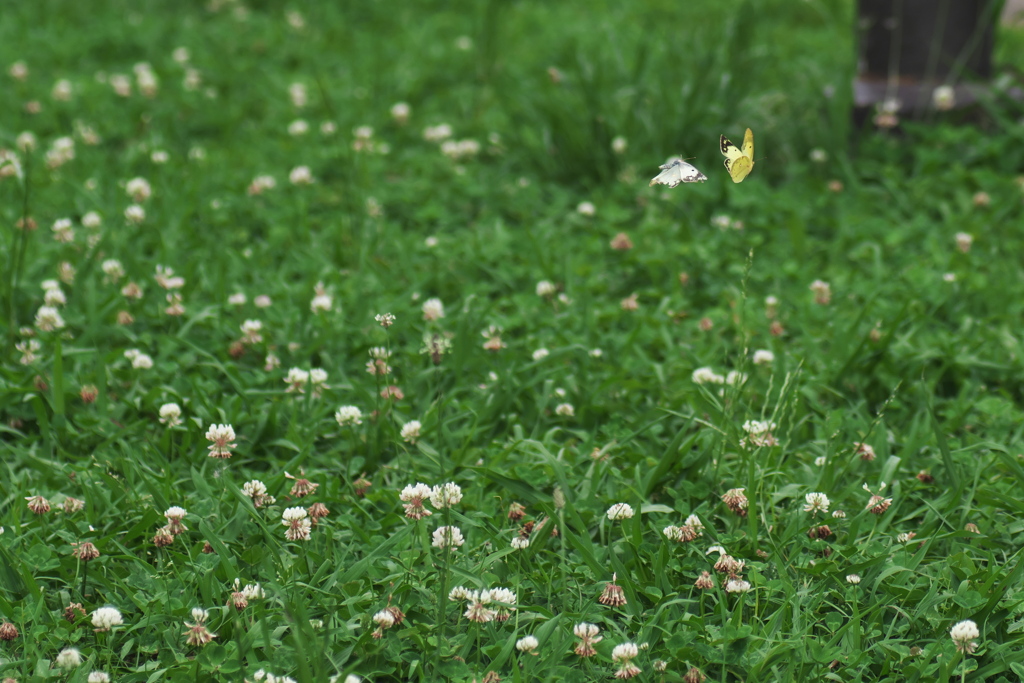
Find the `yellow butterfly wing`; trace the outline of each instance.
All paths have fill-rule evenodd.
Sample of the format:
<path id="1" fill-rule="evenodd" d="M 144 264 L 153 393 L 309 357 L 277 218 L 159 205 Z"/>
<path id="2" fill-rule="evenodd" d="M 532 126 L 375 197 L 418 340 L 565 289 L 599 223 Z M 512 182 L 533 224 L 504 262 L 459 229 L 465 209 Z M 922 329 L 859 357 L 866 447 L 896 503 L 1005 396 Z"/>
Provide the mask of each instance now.
<path id="1" fill-rule="evenodd" d="M 724 163 L 734 183 L 739 183 L 751 172 L 754 164 L 753 156 L 754 144 L 752 131 L 748 128 L 745 132 L 742 149 L 738 148 L 723 135 L 720 138 L 720 147 L 722 154 L 726 157 Z"/>

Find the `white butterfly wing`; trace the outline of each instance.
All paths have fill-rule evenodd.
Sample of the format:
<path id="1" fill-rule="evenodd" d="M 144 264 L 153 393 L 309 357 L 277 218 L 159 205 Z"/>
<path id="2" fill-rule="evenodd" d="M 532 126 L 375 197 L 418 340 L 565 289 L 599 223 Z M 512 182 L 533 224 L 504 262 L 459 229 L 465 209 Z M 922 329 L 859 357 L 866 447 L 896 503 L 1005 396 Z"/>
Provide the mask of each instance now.
<path id="1" fill-rule="evenodd" d="M 696 167 L 678 158 L 674 158 L 667 163 L 660 166 L 662 170 L 655 178 L 651 180 L 650 185 L 659 184 L 664 184 L 670 188 L 674 188 L 681 183 L 703 182 L 707 179 Z"/>

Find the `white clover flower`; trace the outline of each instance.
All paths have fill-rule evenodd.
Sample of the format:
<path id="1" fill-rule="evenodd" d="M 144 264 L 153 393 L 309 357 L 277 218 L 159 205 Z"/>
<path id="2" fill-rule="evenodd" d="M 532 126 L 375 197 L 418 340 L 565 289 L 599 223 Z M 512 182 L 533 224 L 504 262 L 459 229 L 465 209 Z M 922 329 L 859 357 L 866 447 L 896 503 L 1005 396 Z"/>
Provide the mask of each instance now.
<path id="1" fill-rule="evenodd" d="M 747 581 L 737 578 L 732 578 L 727 581 L 725 588 L 726 592 L 731 593 L 747 593 L 751 588 L 751 584 Z"/>
<path id="2" fill-rule="evenodd" d="M 809 512 L 815 514 L 820 513 L 824 514 L 828 512 L 830 502 L 828 498 L 824 493 L 814 492 L 805 495 L 805 501 L 804 512 Z"/>
<path id="3" fill-rule="evenodd" d="M 532 353 L 532 359 L 535 361 L 539 361 L 547 357 L 550 352 L 545 348 L 539 348 Z"/>
<path id="4" fill-rule="evenodd" d="M 289 124 L 288 129 L 289 136 L 299 136 L 307 134 L 309 130 L 309 126 L 308 122 L 302 119 L 298 119 Z"/>
<path id="5" fill-rule="evenodd" d="M 690 527 L 696 532 L 698 536 L 702 536 L 705 529 L 704 525 L 696 514 L 691 514 L 686 519 L 684 523 L 685 525 Z"/>
<path id="6" fill-rule="evenodd" d="M 971 234 L 964 232 L 958 232 L 955 236 L 955 240 L 959 251 L 965 253 L 969 252 L 974 240 L 973 236 Z"/>
<path id="7" fill-rule="evenodd" d="M 179 426 L 182 422 L 180 418 L 182 413 L 180 406 L 176 403 L 165 403 L 159 409 L 159 422 L 169 427 Z"/>
<path id="8" fill-rule="evenodd" d="M 950 631 L 950 635 L 955 644 L 957 651 L 972 655 L 977 647 L 977 643 L 973 641 L 980 637 L 980 632 L 975 622 L 971 620 L 964 620 L 954 625 Z"/>
<path id="9" fill-rule="evenodd" d="M 306 185 L 313 184 L 315 181 L 308 166 L 303 165 L 292 169 L 289 174 L 289 181 L 295 185 Z"/>
<path id="10" fill-rule="evenodd" d="M 294 541 L 300 540 L 303 541 L 309 540 L 312 525 L 305 508 L 299 507 L 292 507 L 284 510 L 282 514 L 282 525 L 289 527 L 286 533 L 287 540 Z"/>
<path id="11" fill-rule="evenodd" d="M 744 422 L 743 427 L 744 431 L 753 436 L 770 432 L 777 428 L 777 424 L 771 421 L 748 420 Z"/>
<path id="12" fill-rule="evenodd" d="M 101 607 L 94 610 L 91 620 L 93 625 L 97 631 L 109 631 L 112 627 L 122 625 L 123 621 L 122 615 L 116 608 L 110 607 Z"/>
<path id="13" fill-rule="evenodd" d="M 66 297 L 62 290 L 58 288 L 46 290 L 44 294 L 44 305 L 57 307 L 58 306 L 62 306 L 66 304 Z"/>
<path id="14" fill-rule="evenodd" d="M 208 611 L 200 607 L 196 607 L 191 609 L 191 616 L 193 620 L 196 624 L 205 624 L 209 616 Z"/>
<path id="15" fill-rule="evenodd" d="M 288 373 L 284 381 L 289 385 L 285 393 L 291 393 L 296 392 L 301 393 L 305 393 L 305 388 L 309 381 L 310 376 L 308 372 L 300 368 L 291 368 Z"/>
<path id="16" fill-rule="evenodd" d="M 265 596 L 265 592 L 259 583 L 255 583 L 253 584 L 248 584 L 243 587 L 241 591 L 247 600 L 263 599 Z"/>
<path id="17" fill-rule="evenodd" d="M 530 543 L 529 538 L 524 538 L 517 536 L 511 540 L 510 545 L 512 549 L 517 550 L 523 550 L 529 547 Z"/>
<path id="18" fill-rule="evenodd" d="M 435 321 L 445 317 L 444 306 L 440 299 L 436 298 L 430 298 L 422 304 L 423 319 L 429 321 Z"/>
<path id="19" fill-rule="evenodd" d="M 311 311 L 315 314 L 331 310 L 333 306 L 333 297 L 325 292 L 317 293 L 311 301 L 310 306 Z"/>
<path id="20" fill-rule="evenodd" d="M 131 357 L 131 362 L 133 369 L 151 369 L 154 363 L 151 357 L 148 354 L 137 352 Z"/>
<path id="21" fill-rule="evenodd" d="M 580 203 L 577 207 L 577 212 L 581 215 L 590 217 L 596 215 L 596 208 L 593 202 L 585 201 Z"/>
<path id="22" fill-rule="evenodd" d="M 87 683 L 110 683 L 110 678 L 108 674 L 104 672 L 98 671 L 94 671 L 89 674 L 87 679 Z"/>
<path id="23" fill-rule="evenodd" d="M 459 528 L 454 526 L 441 526 L 432 533 L 432 546 L 440 549 L 449 548 L 456 548 L 464 545 L 464 539 Z"/>
<path id="24" fill-rule="evenodd" d="M 639 648 L 635 643 L 627 642 L 618 645 L 613 648 L 612 655 L 612 660 L 617 663 L 630 660 L 636 658 L 639 653 Z"/>
<path id="25" fill-rule="evenodd" d="M 566 417 L 574 417 L 575 413 L 574 406 L 569 403 L 561 403 L 556 406 L 555 410 L 555 414 L 559 416 Z"/>
<path id="26" fill-rule="evenodd" d="M 617 503 L 609 508 L 606 513 L 608 519 L 614 521 L 618 520 L 629 519 L 633 517 L 635 513 L 633 507 L 626 503 Z"/>
<path id="27" fill-rule="evenodd" d="M 101 267 L 102 270 L 106 276 L 106 281 L 111 282 L 116 282 L 125 275 L 125 271 L 120 261 L 116 259 L 107 259 L 102 262 Z"/>
<path id="28" fill-rule="evenodd" d="M 537 296 L 544 297 L 550 297 L 556 293 L 556 286 L 548 280 L 542 280 L 537 283 L 535 290 Z"/>
<path id="29" fill-rule="evenodd" d="M 51 306 L 41 306 L 38 310 L 35 317 L 35 326 L 40 330 L 44 332 L 56 331 L 65 327 L 65 323 L 62 317 L 56 308 Z"/>
<path id="30" fill-rule="evenodd" d="M 774 353 L 768 350 L 756 350 L 753 355 L 753 363 L 756 365 L 769 365 L 774 362 L 775 358 Z"/>
<path id="31" fill-rule="evenodd" d="M 933 105 L 937 111 L 947 111 L 953 109 L 956 104 L 955 89 L 949 85 L 943 85 L 935 88 L 932 94 Z"/>
<path id="32" fill-rule="evenodd" d="M 335 418 L 340 426 L 358 425 L 362 423 L 362 412 L 357 406 L 342 406 L 335 412 Z"/>
<path id="33" fill-rule="evenodd" d="M 831 297 L 831 291 L 829 283 L 819 279 L 812 282 L 809 288 L 815 295 L 815 302 L 819 304 L 829 304 Z"/>
<path id="34" fill-rule="evenodd" d="M 810 151 L 809 156 L 810 160 L 816 163 L 823 163 L 828 160 L 828 155 L 825 149 L 819 148 L 815 148 Z"/>
<path id="35" fill-rule="evenodd" d="M 175 522 L 179 522 L 187 515 L 187 511 L 183 508 L 179 506 L 171 506 L 165 511 L 164 516 L 170 521 Z"/>
<path id="36" fill-rule="evenodd" d="M 614 153 L 619 155 L 624 154 L 628 147 L 628 143 L 625 137 L 621 136 L 616 136 L 611 143 L 611 148 Z"/>
<path id="37" fill-rule="evenodd" d="M 72 226 L 71 219 L 63 218 L 55 221 L 52 227 L 52 231 L 54 235 L 54 239 L 58 242 L 65 243 L 69 243 L 74 241 L 74 232 Z"/>
<path id="38" fill-rule="evenodd" d="M 380 628 L 389 628 L 395 624 L 395 616 L 388 610 L 381 610 L 373 615 L 372 619 Z"/>
<path id="39" fill-rule="evenodd" d="M 516 649 L 524 653 L 533 653 L 539 646 L 539 642 L 536 637 L 529 635 L 519 639 L 516 643 Z"/>
<path id="40" fill-rule="evenodd" d="M 263 339 L 261 333 L 263 326 L 261 321 L 257 320 L 245 320 L 240 327 L 243 337 L 242 341 L 247 344 L 259 344 Z"/>
<path id="41" fill-rule="evenodd" d="M 450 508 L 459 503 L 463 496 L 461 487 L 451 481 L 442 485 L 433 487 L 430 496 L 431 504 L 438 509 Z"/>
<path id="42" fill-rule="evenodd" d="M 422 425 L 418 420 L 412 420 L 403 425 L 400 434 L 401 437 L 405 442 L 414 444 L 420 438 Z"/>
<path id="43" fill-rule="evenodd" d="M 393 119 L 400 125 L 407 123 L 411 113 L 411 108 L 406 102 L 398 102 L 390 107 L 390 113 Z"/>
<path id="44" fill-rule="evenodd" d="M 137 204 L 132 204 L 125 208 L 124 215 L 128 223 L 137 225 L 143 222 L 146 216 L 144 208 Z"/>
<path id="45" fill-rule="evenodd" d="M 517 604 L 517 597 L 516 593 L 506 588 L 499 587 L 497 588 L 493 588 L 488 591 L 490 601 L 496 602 L 511 606 Z"/>
<path id="46" fill-rule="evenodd" d="M 857 574 L 851 574 L 846 576 L 846 581 L 852 585 L 858 585 L 861 581 L 861 577 Z"/>
<path id="47" fill-rule="evenodd" d="M 228 304 L 235 306 L 240 306 L 244 305 L 247 301 L 246 295 L 242 292 L 237 292 L 232 294 L 228 298 Z"/>
<path id="48" fill-rule="evenodd" d="M 152 190 L 149 183 L 145 178 L 137 177 L 128 181 L 125 187 L 126 192 L 132 199 L 136 203 L 142 202 L 150 198 L 152 194 Z"/>
<path id="49" fill-rule="evenodd" d="M 425 128 L 423 132 L 423 138 L 429 142 L 441 142 L 451 137 L 453 133 L 450 125 L 442 123 L 438 125 Z"/>
<path id="50" fill-rule="evenodd" d="M 448 597 L 450 601 L 465 601 L 471 598 L 473 592 L 462 586 L 458 586 L 451 589 Z"/>
<path id="51" fill-rule="evenodd" d="M 235 448 L 238 444 L 232 443 L 236 438 L 236 434 L 231 424 L 211 424 L 206 433 L 205 438 L 213 443 L 208 448 L 210 457 L 227 459 L 232 456 L 231 450 Z"/>
<path id="52" fill-rule="evenodd" d="M 710 367 L 703 367 L 694 370 L 691 376 L 692 381 L 697 384 L 725 384 L 725 377 L 716 373 Z"/>
<path id="53" fill-rule="evenodd" d="M 249 195 L 259 195 L 266 191 L 276 187 L 276 180 L 273 176 L 267 175 L 259 175 L 252 180 L 247 190 Z"/>
<path id="54" fill-rule="evenodd" d="M 37 148 L 38 142 L 36 137 L 31 131 L 24 131 L 18 135 L 15 141 L 15 146 L 20 150 L 24 152 L 31 151 Z"/>
<path id="55" fill-rule="evenodd" d="M 299 108 L 305 107 L 308 102 L 308 98 L 306 86 L 302 83 L 298 82 L 294 82 L 289 85 L 288 91 L 291 101 L 294 107 Z"/>
<path id="56" fill-rule="evenodd" d="M 69 669 L 79 666 L 82 662 L 81 652 L 75 648 L 66 648 L 59 653 L 55 661 L 55 663 L 58 668 Z"/>

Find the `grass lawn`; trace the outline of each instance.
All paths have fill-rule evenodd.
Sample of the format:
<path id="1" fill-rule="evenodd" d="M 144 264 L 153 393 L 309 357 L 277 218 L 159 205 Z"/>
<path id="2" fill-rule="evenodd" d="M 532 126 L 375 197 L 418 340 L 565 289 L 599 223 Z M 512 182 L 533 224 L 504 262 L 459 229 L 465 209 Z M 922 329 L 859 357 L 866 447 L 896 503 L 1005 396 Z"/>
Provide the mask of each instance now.
<path id="1" fill-rule="evenodd" d="M 291 681 L 719 681 L 1017 681 L 1024 678 L 1024 498 L 1024 271 L 1022 106 L 994 97 L 970 120 L 953 111 L 877 133 L 850 130 L 854 3 L 847 0 L 548 2 L 528 0 L 122 3 L 9 3 L 0 17 L 0 281 L 0 679 L 22 682 Z M 740 142 L 747 126 L 755 132 L 754 172 L 737 185 L 722 166 L 719 135 Z M 672 188 L 647 183 L 670 156 L 687 157 L 709 180 Z M 1024 53 L 1024 29 L 1002 29 L 996 60 L 1009 65 Z"/>

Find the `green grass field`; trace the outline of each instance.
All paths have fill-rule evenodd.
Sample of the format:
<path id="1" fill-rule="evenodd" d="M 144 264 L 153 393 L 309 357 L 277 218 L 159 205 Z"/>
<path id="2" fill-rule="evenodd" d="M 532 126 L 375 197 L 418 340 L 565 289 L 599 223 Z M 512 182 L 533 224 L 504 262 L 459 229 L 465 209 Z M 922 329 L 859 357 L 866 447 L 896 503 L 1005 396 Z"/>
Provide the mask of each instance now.
<path id="1" fill-rule="evenodd" d="M 0 10 L 0 221 L 2 232 L 0 419 L 0 679 L 19 681 L 455 681 L 844 681 L 1016 681 L 1024 679 L 1024 497 L 1024 272 L 1022 107 L 989 99 L 971 122 L 952 112 L 879 133 L 851 130 L 849 85 L 854 72 L 853 9 L 847 0 L 547 2 L 128 3 L 12 3 Z M 739 142 L 748 126 L 755 132 L 754 172 L 736 185 L 721 164 L 719 134 Z M 670 189 L 647 184 L 670 155 L 687 157 L 709 180 Z M 1003 29 L 996 59 L 1010 66 L 1022 52 L 1024 32 Z"/>

